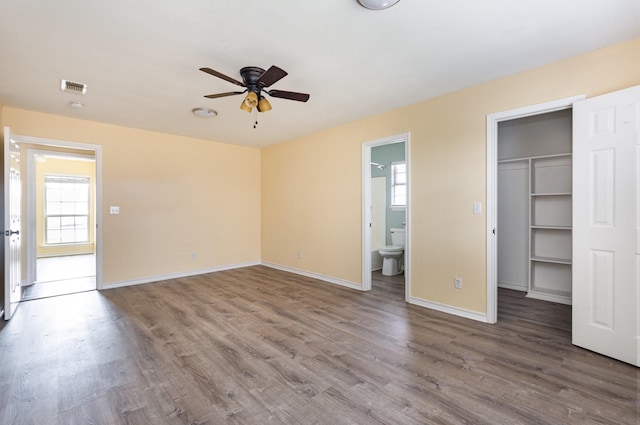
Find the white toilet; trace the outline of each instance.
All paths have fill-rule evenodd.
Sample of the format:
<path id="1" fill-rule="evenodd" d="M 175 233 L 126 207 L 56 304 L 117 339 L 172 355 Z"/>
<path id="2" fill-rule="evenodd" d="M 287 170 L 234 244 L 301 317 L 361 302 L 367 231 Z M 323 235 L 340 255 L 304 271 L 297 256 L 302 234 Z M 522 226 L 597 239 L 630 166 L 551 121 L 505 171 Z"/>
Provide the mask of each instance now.
<path id="1" fill-rule="evenodd" d="M 405 228 L 391 228 L 390 230 L 392 242 L 392 246 L 386 246 L 379 249 L 379 254 L 382 256 L 383 260 L 382 274 L 386 276 L 392 276 L 400 274 L 403 272 L 403 256 L 405 244 Z"/>

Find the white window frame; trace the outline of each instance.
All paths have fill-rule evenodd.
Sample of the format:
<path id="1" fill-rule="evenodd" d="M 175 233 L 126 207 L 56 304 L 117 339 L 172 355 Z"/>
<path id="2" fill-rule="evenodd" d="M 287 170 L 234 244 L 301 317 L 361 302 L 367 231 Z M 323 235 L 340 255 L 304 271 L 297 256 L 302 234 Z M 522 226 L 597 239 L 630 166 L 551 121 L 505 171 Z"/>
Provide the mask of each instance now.
<path id="1" fill-rule="evenodd" d="M 391 203 L 390 210 L 406 210 L 407 192 L 408 185 L 407 184 L 407 170 L 406 161 L 396 161 L 391 163 L 390 171 L 391 173 L 390 185 Z M 405 186 L 405 204 L 394 204 L 395 196 L 395 190 L 397 186 Z M 398 184 L 396 181 L 396 169 L 398 165 L 403 165 L 404 169 L 405 178 L 403 183 Z"/>
<path id="2" fill-rule="evenodd" d="M 47 246 L 59 246 L 85 244 L 90 243 L 90 237 L 89 232 L 91 227 L 90 218 L 90 188 L 91 180 L 89 176 L 54 174 L 46 174 L 44 184 L 45 195 L 44 200 L 44 245 Z M 56 178 L 61 180 L 60 183 L 69 184 L 86 184 L 87 190 L 87 200 L 86 204 L 87 210 L 86 214 L 81 214 L 75 213 L 71 214 L 67 213 L 49 214 L 48 209 L 47 188 L 48 178 Z M 84 217 L 86 222 L 87 236 L 85 240 L 74 240 L 70 242 L 51 242 L 48 237 L 48 233 L 49 227 L 48 222 L 50 217 L 58 217 L 62 220 L 64 218 L 73 217 L 74 219 L 78 217 Z M 64 180 L 68 178 L 69 182 L 65 183 Z M 58 230 L 62 231 L 62 227 Z"/>

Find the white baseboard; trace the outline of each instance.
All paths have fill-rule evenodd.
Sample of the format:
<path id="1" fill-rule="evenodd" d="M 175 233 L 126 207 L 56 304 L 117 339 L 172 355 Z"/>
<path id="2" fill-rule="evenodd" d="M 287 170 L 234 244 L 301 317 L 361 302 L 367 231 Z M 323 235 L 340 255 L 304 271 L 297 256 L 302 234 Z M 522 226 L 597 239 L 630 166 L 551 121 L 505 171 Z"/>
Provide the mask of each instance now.
<path id="1" fill-rule="evenodd" d="M 277 264 L 268 262 L 262 262 L 261 264 L 265 266 L 287 272 L 304 276 L 324 281 L 330 283 L 361 291 L 363 290 L 361 284 L 356 283 L 320 274 Z"/>
<path id="2" fill-rule="evenodd" d="M 138 279 L 111 283 L 99 285 L 98 289 L 103 290 L 129 286 L 155 282 L 166 280 L 186 277 L 210 273 L 241 268 L 259 265 L 262 264 L 258 261 L 253 262 L 240 263 L 204 269 L 189 271 L 164 275 L 160 275 Z"/>
<path id="3" fill-rule="evenodd" d="M 528 287 L 526 285 L 522 285 L 504 282 L 498 282 L 497 287 L 502 288 L 519 291 L 528 291 Z"/>
<path id="4" fill-rule="evenodd" d="M 540 300 L 558 303 L 568 305 L 572 305 L 572 298 L 569 296 L 550 294 L 533 291 L 529 291 L 526 296 L 526 297 Z"/>
<path id="5" fill-rule="evenodd" d="M 356 290 L 362 291 L 362 285 L 357 283 L 329 276 L 303 270 L 268 262 L 262 262 L 256 261 L 222 266 L 218 267 L 164 275 L 161 275 L 138 279 L 111 283 L 102 285 L 97 289 L 104 290 L 155 282 L 209 273 L 260 265 L 283 271 L 308 277 Z M 488 323 L 486 315 L 481 313 L 428 301 L 414 297 L 409 297 L 408 303 L 412 304 L 484 323 Z"/>
<path id="6" fill-rule="evenodd" d="M 489 323 L 486 314 L 476 312 L 460 308 L 434 302 L 429 301 L 414 297 L 409 297 L 408 303 L 412 304 L 427 308 L 461 317 L 485 323 Z"/>

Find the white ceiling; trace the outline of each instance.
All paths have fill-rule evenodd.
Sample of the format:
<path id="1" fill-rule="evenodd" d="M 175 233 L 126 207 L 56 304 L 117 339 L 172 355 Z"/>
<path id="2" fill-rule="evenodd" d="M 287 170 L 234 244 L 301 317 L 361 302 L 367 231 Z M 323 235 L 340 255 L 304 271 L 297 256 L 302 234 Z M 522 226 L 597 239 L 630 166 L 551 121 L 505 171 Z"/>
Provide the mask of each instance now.
<path id="1" fill-rule="evenodd" d="M 402 0 L 390 9 L 379 11 L 364 9 L 354 0 L 179 0 L 0 0 L 0 103 L 14 107 L 242 145 L 265 146 L 414 103 L 443 94 L 640 36 L 640 0 L 483 0 Z M 270 98 L 273 110 L 259 115 L 259 127 L 252 127 L 252 115 L 238 109 L 242 96 L 206 100 L 203 95 L 237 90 L 237 86 L 197 70 L 206 66 L 240 80 L 239 68 L 254 65 L 265 69 L 275 64 L 290 73 L 270 88 L 310 93 L 311 99 L 306 103 Z M 82 96 L 59 91 L 61 78 L 88 84 L 88 93 Z M 191 109 L 202 106 L 218 110 L 217 119 L 203 119 L 192 116 Z M 80 111 L 68 106 L 75 99 L 87 105 Z"/>

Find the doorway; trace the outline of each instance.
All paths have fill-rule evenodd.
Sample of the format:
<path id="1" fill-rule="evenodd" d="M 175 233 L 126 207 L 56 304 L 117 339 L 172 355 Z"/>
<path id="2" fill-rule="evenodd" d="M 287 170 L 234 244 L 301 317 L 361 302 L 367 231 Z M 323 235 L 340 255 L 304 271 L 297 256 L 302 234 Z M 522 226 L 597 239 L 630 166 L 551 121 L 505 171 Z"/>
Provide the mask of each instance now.
<path id="1" fill-rule="evenodd" d="M 567 145 L 550 143 L 537 152 L 534 143 L 525 139 L 509 153 L 499 147 L 499 131 L 509 132 L 510 123 L 534 126 L 545 126 L 542 131 L 550 131 L 554 126 L 545 123 L 545 118 L 571 121 L 570 110 L 574 102 L 585 98 L 580 96 L 489 115 L 487 118 L 487 322 L 496 324 L 498 317 L 498 287 L 527 292 L 528 297 L 570 304 L 571 294 L 571 131 L 569 126 Z M 518 198 L 508 215 L 499 206 L 499 196 Z M 498 264 L 499 251 L 513 259 L 507 264 Z M 499 185 L 499 174 L 503 174 L 503 184 Z"/>
<path id="2" fill-rule="evenodd" d="M 20 136 L 16 136 L 26 160 L 23 171 L 23 197 L 26 201 L 22 209 L 24 234 L 22 256 L 22 271 L 23 301 L 99 289 L 101 284 L 101 217 L 100 212 L 101 184 L 101 146 Z"/>
<path id="3" fill-rule="evenodd" d="M 409 234 L 410 225 L 409 214 L 410 195 L 409 150 L 409 133 L 370 141 L 363 143 L 363 230 L 363 245 L 362 259 L 363 290 L 371 290 L 374 284 L 393 296 L 400 294 L 407 300 L 410 293 L 410 251 Z M 395 267 L 390 267 L 389 260 L 384 267 L 384 259 L 378 250 L 392 245 L 392 235 L 395 232 L 404 236 L 404 248 L 399 258 L 393 259 Z"/>
<path id="4" fill-rule="evenodd" d="M 96 289 L 95 232 L 95 157 L 93 153 L 73 153 L 62 150 L 50 150 L 27 148 L 28 169 L 26 174 L 27 188 L 27 223 L 34 224 L 35 232 L 28 232 L 27 251 L 27 272 L 23 300 L 28 300 L 87 291 Z"/>

